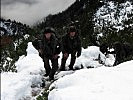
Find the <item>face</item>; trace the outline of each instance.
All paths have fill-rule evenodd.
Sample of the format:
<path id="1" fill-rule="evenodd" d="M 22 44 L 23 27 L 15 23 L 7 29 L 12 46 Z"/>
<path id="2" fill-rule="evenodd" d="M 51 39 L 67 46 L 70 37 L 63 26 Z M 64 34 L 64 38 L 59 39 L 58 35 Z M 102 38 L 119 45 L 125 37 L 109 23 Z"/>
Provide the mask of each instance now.
<path id="1" fill-rule="evenodd" d="M 46 39 L 50 39 L 51 35 L 51 33 L 46 33 L 45 35 Z"/>
<path id="2" fill-rule="evenodd" d="M 75 36 L 76 32 L 70 32 L 70 36 L 73 37 Z"/>

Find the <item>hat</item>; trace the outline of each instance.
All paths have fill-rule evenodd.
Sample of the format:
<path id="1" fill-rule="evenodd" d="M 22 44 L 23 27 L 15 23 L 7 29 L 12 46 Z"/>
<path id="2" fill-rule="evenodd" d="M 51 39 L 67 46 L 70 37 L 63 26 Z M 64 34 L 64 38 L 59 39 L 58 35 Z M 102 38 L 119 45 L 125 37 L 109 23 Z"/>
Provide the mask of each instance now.
<path id="1" fill-rule="evenodd" d="M 55 30 L 51 27 L 46 27 L 43 32 L 44 34 L 49 33 L 55 33 Z"/>
<path id="2" fill-rule="evenodd" d="M 76 26 L 70 26 L 69 31 L 70 32 L 76 32 L 77 31 L 75 27 Z"/>

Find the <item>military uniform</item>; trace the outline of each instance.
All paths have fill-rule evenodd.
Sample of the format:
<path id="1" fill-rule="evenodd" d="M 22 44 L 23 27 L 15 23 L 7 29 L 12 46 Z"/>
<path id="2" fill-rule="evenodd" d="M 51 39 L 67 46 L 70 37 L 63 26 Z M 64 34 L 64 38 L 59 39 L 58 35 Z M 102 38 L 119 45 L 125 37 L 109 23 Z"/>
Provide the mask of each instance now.
<path id="1" fill-rule="evenodd" d="M 114 44 L 114 51 L 116 55 L 116 59 L 114 65 L 114 66 L 119 64 L 127 60 L 131 60 L 132 58 L 133 53 L 133 49 L 130 43 L 124 42 L 126 43 L 116 42 Z"/>
<path id="2" fill-rule="evenodd" d="M 81 41 L 77 32 L 74 37 L 70 37 L 70 34 L 68 33 L 67 35 L 66 33 L 66 35 L 62 37 L 62 42 L 61 46 L 62 50 L 61 48 L 63 55 L 61 65 L 60 70 L 65 70 L 65 67 L 66 61 L 68 57 L 65 57 L 64 55 L 66 52 L 69 56 L 70 53 L 71 57 L 71 61 L 69 66 L 70 70 L 73 70 L 73 67 L 75 63 L 76 57 L 79 57 L 81 54 Z M 69 32 L 71 31 L 77 31 L 74 29 L 70 29 L 72 30 L 69 30 Z"/>
<path id="3" fill-rule="evenodd" d="M 39 44 L 40 55 L 42 58 L 44 62 L 44 67 L 46 71 L 45 77 L 46 76 L 50 75 L 49 76 L 50 80 L 54 79 L 54 75 L 55 73 L 58 69 L 58 60 L 59 56 L 58 55 L 60 52 L 60 46 L 58 41 L 56 37 L 52 32 L 52 31 L 48 29 L 43 32 L 44 34 L 50 32 L 48 33 L 52 33 L 51 34 L 50 40 L 46 39 L 45 35 L 44 35 Z M 51 60 L 52 66 L 53 67 L 50 67 L 49 60 Z"/>

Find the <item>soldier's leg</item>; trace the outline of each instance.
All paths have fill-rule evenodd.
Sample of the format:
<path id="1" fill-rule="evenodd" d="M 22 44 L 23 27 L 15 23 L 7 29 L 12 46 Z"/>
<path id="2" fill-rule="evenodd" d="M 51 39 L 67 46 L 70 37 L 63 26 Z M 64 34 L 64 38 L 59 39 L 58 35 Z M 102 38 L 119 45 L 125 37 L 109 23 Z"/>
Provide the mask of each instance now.
<path id="1" fill-rule="evenodd" d="M 65 58 L 64 53 L 61 61 L 61 65 L 60 69 L 61 71 L 65 71 L 65 67 L 66 61 L 68 57 L 66 57 Z"/>
<path id="2" fill-rule="evenodd" d="M 44 67 L 46 72 L 45 76 L 48 76 L 50 74 L 51 68 L 49 64 L 49 59 L 45 57 L 43 59 L 44 63 Z"/>
<path id="3" fill-rule="evenodd" d="M 76 52 L 72 52 L 74 53 L 71 53 L 71 59 L 69 67 L 71 71 L 72 69 L 73 71 L 73 67 L 75 63 L 76 59 Z"/>
<path id="4" fill-rule="evenodd" d="M 113 66 L 115 66 L 121 63 L 121 59 L 122 59 L 119 53 L 116 53 L 116 57 L 115 62 Z"/>
<path id="5" fill-rule="evenodd" d="M 53 80 L 54 78 L 54 76 L 56 72 L 58 69 L 58 58 L 56 59 L 51 59 L 52 67 L 52 68 L 49 75 L 50 80 Z"/>
<path id="6" fill-rule="evenodd" d="M 116 56 L 118 63 L 119 64 L 123 62 L 124 62 L 125 58 L 125 50 L 124 52 L 123 47 L 120 52 L 119 50 L 118 56 Z"/>

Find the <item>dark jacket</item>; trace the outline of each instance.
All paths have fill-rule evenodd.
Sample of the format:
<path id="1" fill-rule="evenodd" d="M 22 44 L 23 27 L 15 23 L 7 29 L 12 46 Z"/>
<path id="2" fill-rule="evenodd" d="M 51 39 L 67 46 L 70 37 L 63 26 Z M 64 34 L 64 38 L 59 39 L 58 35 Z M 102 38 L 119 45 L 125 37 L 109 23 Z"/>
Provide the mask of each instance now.
<path id="1" fill-rule="evenodd" d="M 61 46 L 62 48 L 62 52 L 65 53 L 72 53 L 74 51 L 79 52 L 77 53 L 81 54 L 81 41 L 78 35 L 76 33 L 75 37 L 71 38 L 70 38 L 69 34 L 66 34 L 66 35 L 62 37 L 62 46 Z"/>
<path id="2" fill-rule="evenodd" d="M 107 55 L 108 51 L 108 47 L 107 43 L 102 43 L 104 44 L 101 44 L 99 48 L 100 48 L 100 50 L 103 54 Z"/>
<path id="3" fill-rule="evenodd" d="M 42 37 L 40 44 L 39 42 L 39 47 L 42 51 L 42 55 L 46 57 L 51 59 L 55 54 L 59 54 L 60 52 L 60 45 L 57 38 L 56 38 L 54 34 L 52 34 L 51 37 L 52 38 L 48 41 L 43 35 L 43 39 Z"/>

